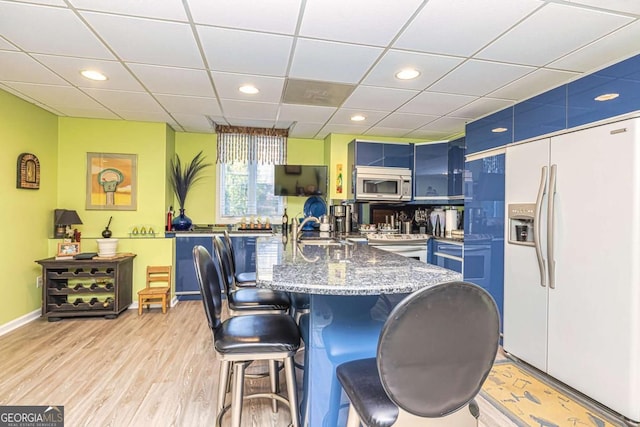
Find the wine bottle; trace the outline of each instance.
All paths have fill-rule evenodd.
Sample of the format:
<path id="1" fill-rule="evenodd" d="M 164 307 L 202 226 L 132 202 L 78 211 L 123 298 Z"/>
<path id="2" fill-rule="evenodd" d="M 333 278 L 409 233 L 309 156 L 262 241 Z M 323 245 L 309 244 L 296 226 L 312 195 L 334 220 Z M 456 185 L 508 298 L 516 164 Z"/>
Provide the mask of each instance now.
<path id="1" fill-rule="evenodd" d="M 289 223 L 288 225 L 289 219 L 287 214 L 287 210 L 285 207 L 284 212 L 282 218 L 282 234 L 285 235 L 288 233 L 288 229 Z"/>
<path id="2" fill-rule="evenodd" d="M 113 297 L 108 297 L 104 300 L 103 304 L 103 308 L 104 306 L 105 308 L 112 304 L 114 300 Z"/>

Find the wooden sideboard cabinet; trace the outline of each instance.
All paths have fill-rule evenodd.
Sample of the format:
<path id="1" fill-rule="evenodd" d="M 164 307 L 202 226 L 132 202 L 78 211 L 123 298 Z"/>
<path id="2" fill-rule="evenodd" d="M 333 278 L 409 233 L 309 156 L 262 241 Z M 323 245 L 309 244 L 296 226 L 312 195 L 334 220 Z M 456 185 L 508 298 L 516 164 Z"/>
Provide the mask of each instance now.
<path id="1" fill-rule="evenodd" d="M 35 261 L 42 266 L 43 289 L 42 308 L 42 316 L 51 321 L 57 321 L 67 317 L 102 316 L 109 318 L 114 318 L 132 303 L 132 286 L 133 264 L 134 255 L 129 255 L 107 260 L 57 260 L 50 258 Z"/>

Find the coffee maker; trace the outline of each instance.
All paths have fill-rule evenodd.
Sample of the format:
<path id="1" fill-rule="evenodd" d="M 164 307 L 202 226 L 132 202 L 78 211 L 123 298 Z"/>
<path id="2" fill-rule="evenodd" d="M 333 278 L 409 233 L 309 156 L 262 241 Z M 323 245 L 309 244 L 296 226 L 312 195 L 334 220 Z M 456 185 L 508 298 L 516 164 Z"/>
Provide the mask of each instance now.
<path id="1" fill-rule="evenodd" d="M 332 229 L 335 234 L 348 234 L 351 230 L 351 205 L 330 205 L 330 212 L 332 224 Z"/>

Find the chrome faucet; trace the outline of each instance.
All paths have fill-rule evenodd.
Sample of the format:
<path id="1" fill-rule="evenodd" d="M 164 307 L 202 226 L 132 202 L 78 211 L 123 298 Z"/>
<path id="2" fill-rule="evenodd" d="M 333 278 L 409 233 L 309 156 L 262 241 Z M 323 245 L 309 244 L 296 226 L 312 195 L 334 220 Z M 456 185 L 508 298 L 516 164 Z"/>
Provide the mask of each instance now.
<path id="1" fill-rule="evenodd" d="M 308 216 L 298 225 L 296 225 L 295 219 L 294 217 L 294 222 L 292 225 L 292 241 L 294 242 L 298 242 L 299 238 L 300 235 L 304 226 L 309 222 L 313 222 L 320 223 L 320 220 L 316 217 L 312 216 Z"/>

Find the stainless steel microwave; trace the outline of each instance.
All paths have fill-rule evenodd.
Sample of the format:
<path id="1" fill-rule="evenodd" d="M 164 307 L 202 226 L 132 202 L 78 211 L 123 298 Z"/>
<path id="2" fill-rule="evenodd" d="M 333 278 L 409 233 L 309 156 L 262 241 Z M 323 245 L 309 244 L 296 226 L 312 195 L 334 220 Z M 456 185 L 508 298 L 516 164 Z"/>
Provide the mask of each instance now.
<path id="1" fill-rule="evenodd" d="M 410 201 L 412 197 L 412 183 L 411 170 L 407 168 L 385 167 L 356 166 L 353 177 L 355 190 L 354 195 L 355 200 L 368 201 Z"/>

